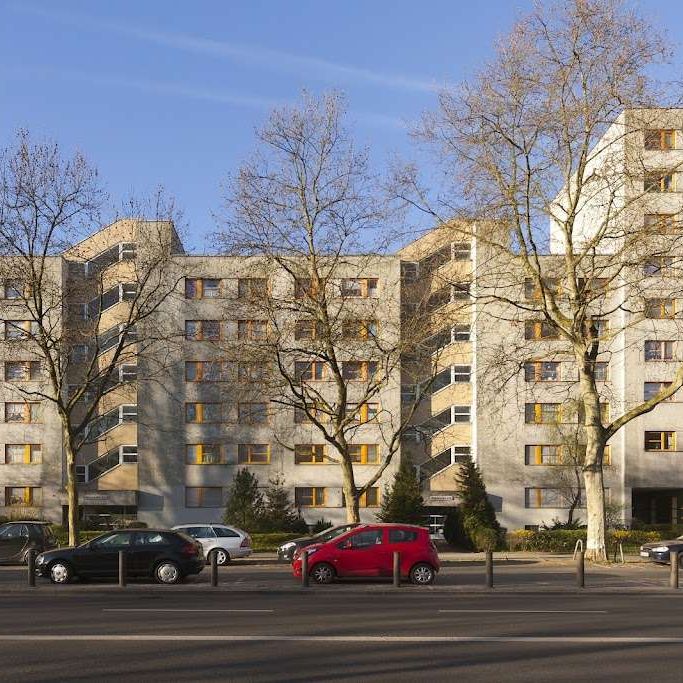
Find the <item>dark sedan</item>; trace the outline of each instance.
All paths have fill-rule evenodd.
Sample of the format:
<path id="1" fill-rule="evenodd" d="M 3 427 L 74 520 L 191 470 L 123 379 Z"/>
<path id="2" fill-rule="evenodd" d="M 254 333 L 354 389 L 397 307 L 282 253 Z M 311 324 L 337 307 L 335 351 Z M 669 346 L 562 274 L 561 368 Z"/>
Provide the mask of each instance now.
<path id="1" fill-rule="evenodd" d="M 669 564 L 670 560 L 670 552 L 675 551 L 679 552 L 679 565 L 683 567 L 683 536 L 671 540 L 661 541 L 645 544 L 640 547 L 640 555 L 649 559 L 656 563 Z"/>
<path id="2" fill-rule="evenodd" d="M 171 584 L 179 582 L 186 576 L 200 573 L 205 564 L 201 545 L 185 534 L 168 530 L 145 529 L 113 531 L 102 535 L 80 546 L 64 548 L 43 553 L 36 558 L 36 571 L 39 576 L 48 577 L 55 584 L 67 584 L 75 577 L 84 579 L 93 578 L 112 578 L 118 576 L 119 554 L 123 550 L 126 555 L 126 575 L 130 578 L 154 578 L 158 583 Z"/>
<path id="3" fill-rule="evenodd" d="M 325 543 L 350 530 L 359 525 L 353 522 L 348 524 L 331 527 L 316 534 L 291 540 L 279 546 L 277 550 L 278 560 L 282 562 L 292 562 L 295 552 L 301 548 L 314 544 Z"/>
<path id="4" fill-rule="evenodd" d="M 0 564 L 14 564 L 27 562 L 29 551 L 34 550 L 37 554 L 57 547 L 57 542 L 47 522 L 27 521 L 11 521 L 0 525 Z"/>

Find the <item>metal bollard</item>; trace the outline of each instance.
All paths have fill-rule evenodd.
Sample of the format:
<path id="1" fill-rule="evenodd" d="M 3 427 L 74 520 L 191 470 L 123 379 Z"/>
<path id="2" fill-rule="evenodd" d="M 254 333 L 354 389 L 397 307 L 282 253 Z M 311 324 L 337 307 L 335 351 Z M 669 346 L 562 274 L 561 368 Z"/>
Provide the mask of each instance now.
<path id="1" fill-rule="evenodd" d="M 126 554 L 123 550 L 119 552 L 119 573 L 119 587 L 126 587 L 126 576 L 127 572 L 126 561 Z"/>
<path id="2" fill-rule="evenodd" d="M 398 588 L 401 584 L 400 567 L 400 553 L 396 551 L 393 554 L 393 586 Z"/>
<path id="3" fill-rule="evenodd" d="M 679 585 L 679 551 L 670 551 L 670 587 L 674 589 L 678 589 Z"/>
<path id="4" fill-rule="evenodd" d="M 308 559 L 308 554 L 304 547 L 302 550 L 301 561 L 301 567 L 302 577 L 301 575 L 302 583 L 302 587 L 306 588 L 309 587 L 309 582 Z"/>
<path id="5" fill-rule="evenodd" d="M 218 587 L 218 552 L 212 552 L 210 558 L 211 556 L 211 587 Z"/>
<path id="6" fill-rule="evenodd" d="M 582 550 L 577 553 L 576 570 L 576 580 L 578 588 L 585 588 L 585 576 L 584 555 L 584 551 Z"/>
<path id="7" fill-rule="evenodd" d="M 31 587 L 35 587 L 36 583 L 36 576 L 35 565 L 36 553 L 34 549 L 30 549 L 27 556 L 28 578 L 28 585 Z"/>
<path id="8" fill-rule="evenodd" d="M 490 551 L 486 551 L 486 588 L 493 588 L 493 552 L 489 550 Z"/>

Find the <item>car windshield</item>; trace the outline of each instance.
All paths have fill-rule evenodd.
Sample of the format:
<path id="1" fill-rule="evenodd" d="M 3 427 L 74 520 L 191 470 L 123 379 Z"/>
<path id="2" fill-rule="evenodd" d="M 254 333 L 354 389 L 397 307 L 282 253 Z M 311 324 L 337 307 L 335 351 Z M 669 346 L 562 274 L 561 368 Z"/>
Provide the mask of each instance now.
<path id="1" fill-rule="evenodd" d="M 336 527 L 326 530 L 316 535 L 315 537 L 323 541 L 330 541 L 347 532 L 354 527 L 347 525 Z"/>

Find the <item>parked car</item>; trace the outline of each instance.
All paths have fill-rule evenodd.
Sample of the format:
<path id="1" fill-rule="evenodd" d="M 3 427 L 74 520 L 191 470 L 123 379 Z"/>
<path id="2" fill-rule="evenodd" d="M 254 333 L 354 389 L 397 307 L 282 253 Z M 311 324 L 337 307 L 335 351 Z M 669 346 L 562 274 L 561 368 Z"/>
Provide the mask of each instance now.
<path id="1" fill-rule="evenodd" d="M 252 552 L 252 540 L 248 533 L 235 527 L 219 524 L 188 524 L 173 527 L 174 530 L 181 531 L 201 543 L 207 561 L 211 562 L 212 555 L 216 554 L 218 566 L 228 564 L 233 558 L 241 558 L 248 557 Z"/>
<path id="2" fill-rule="evenodd" d="M 279 546 L 277 550 L 278 561 L 285 562 L 292 562 L 296 551 L 300 549 L 314 544 L 325 543 L 358 526 L 356 522 L 328 528 L 315 534 L 294 539 Z"/>
<path id="3" fill-rule="evenodd" d="M 177 531 L 146 529 L 142 530 L 122 530 L 105 533 L 77 547 L 66 547 L 42 553 L 36 559 L 36 571 L 39 576 L 48 577 L 54 584 L 68 584 L 75 576 L 83 579 L 117 577 L 120 551 L 126 551 L 127 576 L 131 578 L 151 577 L 164 584 L 175 584 L 188 575 L 201 573 L 205 563 L 201 545 L 185 534 Z"/>
<path id="4" fill-rule="evenodd" d="M 640 547 L 640 555 L 647 558 L 656 563 L 669 564 L 670 560 L 670 551 L 679 551 L 679 565 L 683 568 L 683 535 L 673 540 L 661 541 L 645 544 Z"/>
<path id="5" fill-rule="evenodd" d="M 311 545 L 296 552 L 292 566 L 294 577 L 301 577 L 303 552 L 308 554 L 309 574 L 313 581 L 320 584 L 330 583 L 338 578 L 353 577 L 388 577 L 393 575 L 393 552 L 400 552 L 400 574 L 418 585 L 427 585 L 433 582 L 440 566 L 437 550 L 430 538 L 428 529 L 412 525 L 392 524 L 364 524 L 326 543 Z"/>
<path id="6" fill-rule="evenodd" d="M 0 525 L 0 563 L 5 564 L 27 563 L 29 551 L 33 550 L 40 553 L 57 547 L 58 543 L 48 523 L 36 521 L 10 521 Z"/>

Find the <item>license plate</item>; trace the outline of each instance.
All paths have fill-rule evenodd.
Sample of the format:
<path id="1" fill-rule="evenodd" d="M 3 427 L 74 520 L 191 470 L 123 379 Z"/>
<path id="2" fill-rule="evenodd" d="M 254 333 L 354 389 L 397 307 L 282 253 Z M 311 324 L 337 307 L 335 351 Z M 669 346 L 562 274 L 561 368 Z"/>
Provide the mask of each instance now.
<path id="1" fill-rule="evenodd" d="M 645 551 L 640 551 L 640 556 L 643 557 L 649 557 L 649 552 Z"/>

